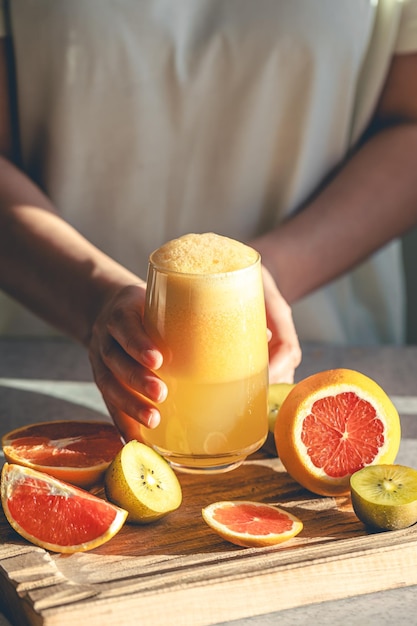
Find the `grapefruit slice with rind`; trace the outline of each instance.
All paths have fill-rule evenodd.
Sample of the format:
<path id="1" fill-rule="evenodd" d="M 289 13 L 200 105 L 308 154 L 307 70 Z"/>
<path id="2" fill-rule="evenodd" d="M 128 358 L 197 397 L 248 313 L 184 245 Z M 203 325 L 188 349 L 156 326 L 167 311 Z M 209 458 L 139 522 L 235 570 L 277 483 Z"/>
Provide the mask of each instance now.
<path id="1" fill-rule="evenodd" d="M 305 488 L 317 494 L 332 496 L 350 493 L 350 475 L 366 466 L 376 464 L 393 463 L 399 450 L 401 434 L 400 418 L 394 405 L 387 394 L 375 381 L 363 374 L 353 370 L 340 368 L 316 373 L 300 381 L 290 392 L 284 401 L 278 413 L 274 434 L 278 455 L 289 474 Z"/>
<path id="2" fill-rule="evenodd" d="M 297 535 L 303 528 L 303 522 L 295 516 L 280 508 L 269 504 L 249 501 L 220 501 L 211 504 L 202 509 L 202 516 L 206 523 L 219 535 L 224 539 L 234 544 L 244 547 L 259 547 L 275 545 L 286 541 Z"/>
<path id="3" fill-rule="evenodd" d="M 72 553 L 90 550 L 97 547 L 110 540 L 122 528 L 127 516 L 126 511 L 82 489 L 59 480 L 47 474 L 23 466 L 5 463 L 3 467 L 1 479 L 1 501 L 6 518 L 17 533 L 30 542 L 47 550 L 64 553 Z"/>
<path id="4" fill-rule="evenodd" d="M 47 473 L 59 479 L 85 488 L 90 487 L 100 481 L 110 463 L 123 446 L 123 442 L 115 426 L 108 422 L 92 422 L 72 420 L 62 421 L 41 422 L 21 427 L 11 431 L 2 437 L 2 445 L 5 458 L 9 463 L 18 464 Z"/>

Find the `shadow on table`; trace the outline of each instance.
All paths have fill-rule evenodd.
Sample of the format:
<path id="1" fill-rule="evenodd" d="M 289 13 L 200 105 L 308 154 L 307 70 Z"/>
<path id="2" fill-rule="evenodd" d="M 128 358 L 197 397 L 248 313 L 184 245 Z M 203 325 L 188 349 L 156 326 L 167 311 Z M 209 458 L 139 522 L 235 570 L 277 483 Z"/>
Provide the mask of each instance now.
<path id="1" fill-rule="evenodd" d="M 28 388 L 16 388 L 17 383 L 23 387 L 25 381 L 6 382 L 4 378 L 0 382 L 0 434 L 4 434 L 14 428 L 41 421 L 64 420 L 98 420 L 109 419 L 104 403 L 97 389 L 93 383 L 73 383 L 69 382 L 53 383 L 46 381 L 26 381 Z"/>

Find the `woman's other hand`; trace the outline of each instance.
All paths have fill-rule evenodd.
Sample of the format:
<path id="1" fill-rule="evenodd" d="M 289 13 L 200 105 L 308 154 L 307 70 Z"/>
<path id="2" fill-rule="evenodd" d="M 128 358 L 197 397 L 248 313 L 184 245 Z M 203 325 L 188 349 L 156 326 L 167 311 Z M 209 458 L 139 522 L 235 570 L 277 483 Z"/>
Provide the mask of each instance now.
<path id="1" fill-rule="evenodd" d="M 268 329 L 270 334 L 269 343 L 269 377 L 270 383 L 285 382 L 293 383 L 295 371 L 300 362 L 302 353 L 293 321 L 291 309 L 289 305 L 284 299 L 279 291 L 275 282 L 268 270 L 262 266 Z"/>

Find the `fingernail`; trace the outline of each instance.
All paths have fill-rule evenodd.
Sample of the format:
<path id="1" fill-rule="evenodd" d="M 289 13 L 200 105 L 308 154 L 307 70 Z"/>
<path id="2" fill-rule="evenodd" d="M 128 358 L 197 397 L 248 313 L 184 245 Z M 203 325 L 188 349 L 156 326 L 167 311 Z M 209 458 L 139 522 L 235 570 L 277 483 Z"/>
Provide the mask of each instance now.
<path id="1" fill-rule="evenodd" d="M 149 398 L 155 402 L 161 402 L 165 400 L 167 396 L 167 389 L 166 385 L 161 381 L 153 378 L 151 379 L 147 379 L 144 386 L 146 394 Z"/>
<path id="2" fill-rule="evenodd" d="M 140 416 L 141 420 L 140 421 L 148 428 L 154 428 L 159 425 L 160 421 L 160 415 L 157 410 L 153 408 L 148 408 L 150 409 L 145 409 L 140 412 Z"/>
<path id="3" fill-rule="evenodd" d="M 162 356 L 159 351 L 153 349 L 149 349 L 142 352 L 142 361 L 145 366 L 154 369 L 159 369 L 162 364 Z"/>

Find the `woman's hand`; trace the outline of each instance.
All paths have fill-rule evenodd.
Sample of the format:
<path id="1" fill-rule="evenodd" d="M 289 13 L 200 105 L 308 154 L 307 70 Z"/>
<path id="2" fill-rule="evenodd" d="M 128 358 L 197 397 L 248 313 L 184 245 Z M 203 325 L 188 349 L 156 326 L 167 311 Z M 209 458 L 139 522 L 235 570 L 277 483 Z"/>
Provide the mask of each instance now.
<path id="1" fill-rule="evenodd" d="M 125 439 L 140 438 L 139 423 L 151 428 L 158 425 L 160 417 L 156 404 L 164 400 L 167 394 L 166 385 L 152 372 L 162 365 L 162 356 L 145 332 L 143 325 L 143 314 L 146 285 L 142 282 L 121 288 L 112 293 L 102 308 L 93 326 L 91 338 L 88 346 L 89 356 L 96 384 L 100 391 L 112 418 Z"/>
<path id="2" fill-rule="evenodd" d="M 268 270 L 263 266 L 263 277 L 266 307 L 268 329 L 270 333 L 269 344 L 269 377 L 270 383 L 285 382 L 292 383 L 294 380 L 294 373 L 301 360 L 301 350 L 292 317 L 291 308 L 282 296 L 278 289 L 274 280 Z"/>
<path id="3" fill-rule="evenodd" d="M 167 390 L 165 383 L 154 373 L 162 364 L 162 355 L 152 343 L 143 326 L 143 314 L 146 286 L 144 282 L 123 287 L 114 291 L 105 302 L 93 326 L 88 348 L 89 356 L 96 384 L 101 393 L 112 418 L 125 439 L 140 438 L 139 424 L 152 428 L 158 425 L 160 416 L 157 405 L 166 398 Z M 270 362 L 270 382 L 293 382 L 294 372 L 301 359 L 301 352 L 291 315 L 291 309 L 282 297 L 268 271 L 263 267 L 263 273 L 268 327 L 270 334 L 269 346 Z"/>

